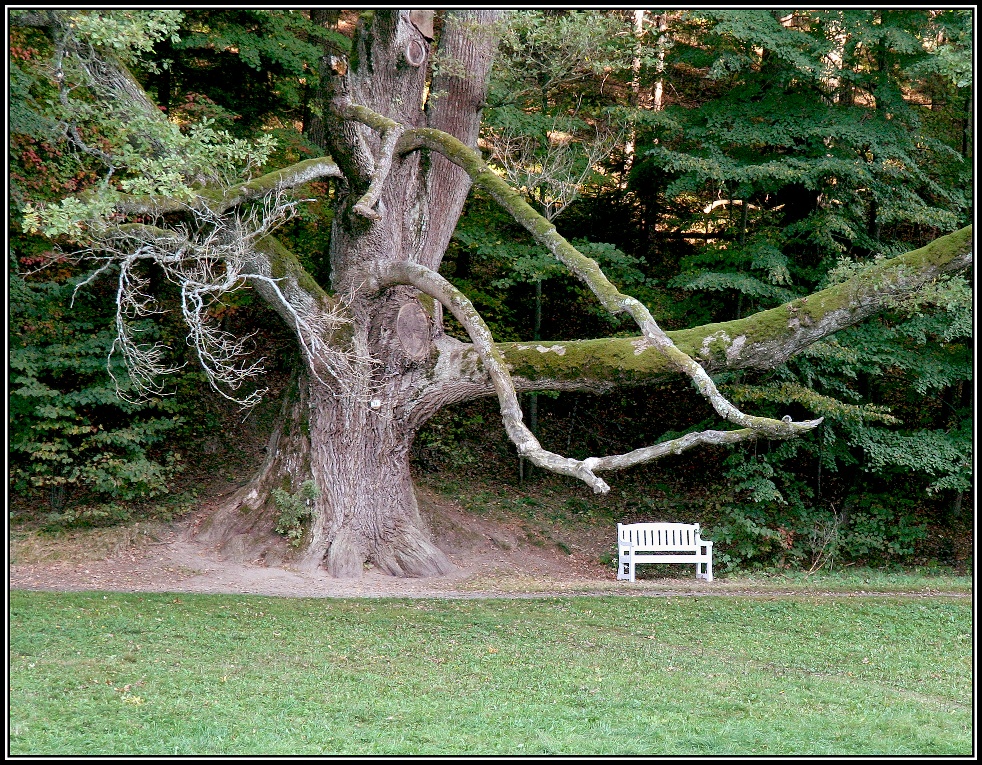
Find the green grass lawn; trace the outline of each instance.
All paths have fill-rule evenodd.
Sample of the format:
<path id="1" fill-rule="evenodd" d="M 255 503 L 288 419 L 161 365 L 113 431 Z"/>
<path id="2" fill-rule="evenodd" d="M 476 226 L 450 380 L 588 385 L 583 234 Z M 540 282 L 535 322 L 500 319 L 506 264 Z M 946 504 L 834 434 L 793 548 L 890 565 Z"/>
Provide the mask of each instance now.
<path id="1" fill-rule="evenodd" d="M 475 600 L 344 600 L 157 594 L 10 592 L 10 755 L 185 754 L 801 754 L 971 755 L 972 751 L 971 600 L 964 598 L 589 597 Z"/>

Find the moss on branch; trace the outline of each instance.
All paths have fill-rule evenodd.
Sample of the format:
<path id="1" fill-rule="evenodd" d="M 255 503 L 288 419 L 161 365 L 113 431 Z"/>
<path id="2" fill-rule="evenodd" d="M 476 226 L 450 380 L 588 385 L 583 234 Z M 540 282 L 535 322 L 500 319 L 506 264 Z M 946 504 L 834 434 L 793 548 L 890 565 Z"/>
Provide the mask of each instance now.
<path id="1" fill-rule="evenodd" d="M 283 245 L 276 237 L 269 235 L 257 242 L 256 249 L 269 260 L 270 276 L 274 279 L 290 279 L 301 289 L 308 294 L 319 304 L 323 306 L 333 306 L 334 300 L 316 281 L 313 277 L 302 265 L 296 255 Z"/>
<path id="2" fill-rule="evenodd" d="M 214 212 L 219 213 L 250 200 L 262 198 L 283 190 L 297 187 L 314 180 L 342 176 L 341 171 L 330 157 L 320 157 L 302 161 L 251 180 L 245 181 L 225 189 L 206 186 L 194 190 L 200 200 Z M 193 207 L 194 203 L 170 197 L 119 194 L 114 209 L 123 214 L 162 214 L 178 212 Z M 84 202 L 96 193 L 91 191 L 78 195 Z"/>
<path id="3" fill-rule="evenodd" d="M 201 194 L 207 198 L 209 194 L 221 211 L 251 199 L 260 198 L 279 191 L 299 186 L 314 180 L 341 176 L 341 171 L 330 157 L 320 157 L 302 161 L 288 167 L 268 173 L 255 179 L 238 184 L 222 192 L 209 192 Z"/>
<path id="4" fill-rule="evenodd" d="M 972 263 L 972 229 L 971 225 L 918 249 L 880 263 L 842 283 L 784 305 L 737 320 L 666 333 L 680 351 L 700 360 L 706 369 L 770 368 L 806 346 L 889 307 L 893 299 L 913 292 L 942 275 L 960 271 Z M 571 341 L 497 344 L 515 377 L 523 378 L 520 388 L 527 389 L 540 380 L 544 389 L 555 383 L 595 390 L 624 385 L 639 385 L 676 372 L 676 368 L 664 354 L 645 347 L 640 337 Z"/>

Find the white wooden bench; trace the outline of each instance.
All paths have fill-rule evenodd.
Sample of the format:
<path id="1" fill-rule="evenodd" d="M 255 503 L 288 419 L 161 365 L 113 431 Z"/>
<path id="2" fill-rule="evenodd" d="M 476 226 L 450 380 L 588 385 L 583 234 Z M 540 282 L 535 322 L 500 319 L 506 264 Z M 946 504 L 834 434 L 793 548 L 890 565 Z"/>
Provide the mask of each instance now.
<path id="1" fill-rule="evenodd" d="M 635 581 L 635 568 L 638 563 L 694 563 L 696 567 L 696 578 L 712 582 L 712 541 L 701 539 L 699 524 L 689 524 L 653 522 L 649 523 L 618 524 L 618 579 Z"/>

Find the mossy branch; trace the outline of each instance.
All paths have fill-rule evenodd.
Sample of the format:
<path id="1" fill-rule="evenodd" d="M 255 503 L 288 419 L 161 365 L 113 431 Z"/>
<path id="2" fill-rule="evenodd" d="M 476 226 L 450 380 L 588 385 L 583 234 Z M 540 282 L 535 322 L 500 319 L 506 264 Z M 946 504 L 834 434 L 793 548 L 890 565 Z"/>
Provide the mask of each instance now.
<path id="1" fill-rule="evenodd" d="M 657 348 L 679 372 L 684 372 L 721 417 L 743 427 L 761 431 L 770 437 L 785 438 L 805 432 L 819 425 L 822 419 L 799 422 L 747 415 L 726 399 L 700 364 L 679 349 L 658 325 L 646 307 L 634 298 L 623 294 L 609 281 L 597 262 L 582 254 L 560 235 L 553 224 L 528 204 L 523 195 L 495 174 L 482 160 L 479 153 L 449 134 L 430 128 L 404 131 L 398 150 L 405 152 L 425 148 L 438 152 L 467 172 L 473 183 L 486 191 L 544 246 L 591 290 L 605 308 L 613 315 L 627 313 L 635 320 L 643 334 L 638 353 L 649 347 Z M 351 106 L 346 115 L 378 130 L 393 130 L 396 123 L 362 106 Z"/>
<path id="2" fill-rule="evenodd" d="M 771 369 L 817 341 L 864 320 L 944 276 L 958 273 L 973 265 L 972 226 L 932 241 L 926 246 L 885 261 L 846 281 L 801 299 L 738 320 L 704 325 L 666 333 L 681 351 L 698 359 L 708 372 L 742 369 Z M 606 392 L 616 386 L 644 385 L 674 372 L 666 357 L 649 351 L 641 352 L 642 337 L 583 340 L 499 343 L 498 347 L 513 373 L 519 391 L 558 389 Z M 467 379 L 472 386 L 482 385 L 477 378 Z"/>
<path id="3" fill-rule="evenodd" d="M 206 187 L 195 190 L 198 196 L 193 202 L 167 197 L 151 197 L 120 194 L 114 206 L 116 212 L 129 215 L 174 213 L 183 211 L 202 203 L 216 213 L 221 213 L 246 202 L 276 194 L 286 190 L 296 188 L 314 180 L 343 177 L 341 171 L 330 157 L 319 157 L 302 161 L 251 180 L 242 182 L 226 189 Z M 86 193 L 79 196 L 85 202 Z"/>
<path id="4" fill-rule="evenodd" d="M 377 290 L 404 284 L 411 285 L 441 302 L 457 319 L 468 333 L 497 394 L 506 432 L 521 456 L 543 469 L 581 479 L 597 493 L 608 493 L 610 486 L 596 475 L 597 470 L 614 470 L 652 461 L 671 454 L 678 454 L 700 444 L 731 444 L 770 435 L 763 428 L 750 428 L 734 431 L 709 430 L 692 434 L 624 454 L 575 460 L 544 449 L 525 424 L 512 377 L 487 325 L 467 297 L 437 272 L 415 263 L 400 262 L 384 265 L 365 285 Z M 779 438 L 795 437 L 798 431 L 790 430 L 775 436 Z"/>

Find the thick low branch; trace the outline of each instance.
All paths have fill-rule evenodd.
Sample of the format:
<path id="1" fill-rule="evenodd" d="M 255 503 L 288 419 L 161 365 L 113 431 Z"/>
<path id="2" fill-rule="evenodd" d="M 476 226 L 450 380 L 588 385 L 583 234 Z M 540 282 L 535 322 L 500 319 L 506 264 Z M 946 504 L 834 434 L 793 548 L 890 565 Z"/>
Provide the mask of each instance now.
<path id="1" fill-rule="evenodd" d="M 381 289 L 403 284 L 409 284 L 440 301 L 466 329 L 473 342 L 498 396 L 504 426 L 509 437 L 517 447 L 519 454 L 542 468 L 581 479 L 598 493 L 606 493 L 610 487 L 596 475 L 586 462 L 571 459 L 545 450 L 524 423 L 517 395 L 504 361 L 494 342 L 493 334 L 466 296 L 436 272 L 421 265 L 407 262 L 397 262 L 384 266 L 378 276 L 377 287 Z"/>
<path id="2" fill-rule="evenodd" d="M 803 430 L 816 426 L 821 420 L 803 423 L 807 427 L 792 429 L 773 435 L 761 428 L 750 428 L 734 431 L 707 431 L 691 434 L 625 454 L 577 460 L 565 457 L 544 449 L 525 424 L 512 377 L 488 327 L 466 296 L 436 272 L 418 264 L 399 262 L 386 265 L 375 278 L 374 288 L 381 289 L 402 284 L 409 284 L 440 301 L 466 329 L 497 394 L 506 432 L 517 448 L 519 454 L 538 466 L 550 471 L 581 479 L 598 493 L 606 493 L 610 487 L 595 474 L 599 470 L 614 470 L 652 461 L 671 454 L 678 454 L 700 444 L 731 444 L 767 436 L 790 439 Z"/>
<path id="3" fill-rule="evenodd" d="M 255 242 L 243 276 L 294 332 L 307 362 L 309 372 L 332 391 L 335 396 L 367 401 L 376 394 L 378 382 L 373 381 L 379 365 L 366 348 L 357 345 L 350 305 L 343 296 L 333 296 L 324 291 L 304 268 L 297 257 L 272 235 L 268 235 Z"/>
<path id="4" fill-rule="evenodd" d="M 785 305 L 733 321 L 712 324 L 666 333 L 681 351 L 699 359 L 706 370 L 771 369 L 812 344 L 889 308 L 892 304 L 944 276 L 962 272 L 973 263 L 972 226 L 937 239 L 926 246 L 884 262 L 844 282 Z M 636 337 L 587 340 L 498 343 L 519 391 L 550 390 L 605 392 L 617 386 L 644 385 L 677 372 L 669 360 Z M 490 383 L 478 366 L 474 349 L 464 346 L 447 348 L 447 360 L 458 372 L 454 402 L 492 393 Z"/>

